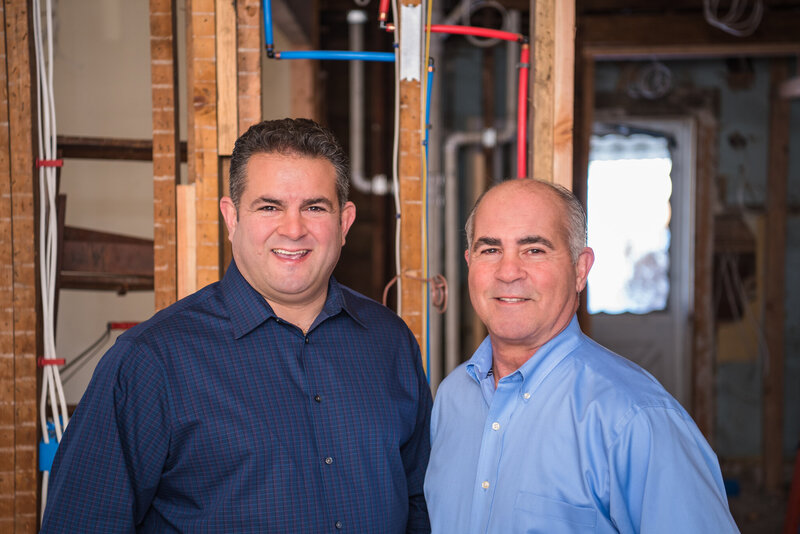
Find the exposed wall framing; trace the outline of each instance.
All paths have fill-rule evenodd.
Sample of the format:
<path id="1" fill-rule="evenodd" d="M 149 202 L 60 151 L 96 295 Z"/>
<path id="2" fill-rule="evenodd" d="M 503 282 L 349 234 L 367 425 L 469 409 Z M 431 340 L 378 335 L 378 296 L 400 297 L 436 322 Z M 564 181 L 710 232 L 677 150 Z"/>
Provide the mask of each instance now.
<path id="1" fill-rule="evenodd" d="M 39 353 L 39 322 L 37 306 L 36 229 L 34 195 L 36 187 L 34 178 L 33 123 L 31 79 L 32 65 L 30 14 L 26 0 L 5 0 L 3 4 L 5 59 L 3 63 L 3 114 L 7 114 L 7 127 L 0 128 L 0 137 L 3 141 L 0 151 L 0 226 L 2 233 L 0 252 L 9 263 L 3 262 L 2 299 L 2 332 L 12 334 L 1 336 L 0 369 L 0 459 L 0 529 L 7 532 L 34 533 L 38 527 L 37 402 L 37 371 L 36 358 Z M 10 275 L 5 265 L 11 265 Z"/>
<path id="2" fill-rule="evenodd" d="M 153 140 L 152 146 L 154 214 L 154 274 L 155 310 L 161 310 L 177 300 L 177 257 L 176 200 L 175 185 L 179 183 L 180 149 L 178 102 L 178 89 L 175 0 L 150 0 L 151 83 L 152 88 Z"/>

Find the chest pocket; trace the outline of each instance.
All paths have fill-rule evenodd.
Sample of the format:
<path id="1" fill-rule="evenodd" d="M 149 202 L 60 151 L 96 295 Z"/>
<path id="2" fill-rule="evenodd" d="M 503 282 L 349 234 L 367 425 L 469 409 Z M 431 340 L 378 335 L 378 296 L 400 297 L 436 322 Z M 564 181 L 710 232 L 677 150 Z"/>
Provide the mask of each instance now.
<path id="1" fill-rule="evenodd" d="M 596 519 L 597 511 L 589 507 L 583 507 L 525 492 L 519 492 L 514 505 L 512 522 L 514 534 L 580 534 L 596 532 Z"/>

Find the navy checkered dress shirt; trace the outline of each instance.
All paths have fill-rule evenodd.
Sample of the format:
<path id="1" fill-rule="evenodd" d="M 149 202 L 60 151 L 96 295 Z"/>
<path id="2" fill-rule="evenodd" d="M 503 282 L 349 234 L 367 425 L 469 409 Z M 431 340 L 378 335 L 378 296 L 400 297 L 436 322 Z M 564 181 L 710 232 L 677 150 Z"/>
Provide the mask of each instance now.
<path id="1" fill-rule="evenodd" d="M 325 306 L 307 334 L 276 317 L 268 303 L 245 281 L 233 263 L 222 281 L 206 287 L 122 335 L 102 359 L 66 431 L 55 458 L 42 532 L 94 533 L 157 532 L 382 533 L 431 532 L 422 490 L 428 457 L 431 398 L 414 336 L 393 312 L 331 280 Z"/>

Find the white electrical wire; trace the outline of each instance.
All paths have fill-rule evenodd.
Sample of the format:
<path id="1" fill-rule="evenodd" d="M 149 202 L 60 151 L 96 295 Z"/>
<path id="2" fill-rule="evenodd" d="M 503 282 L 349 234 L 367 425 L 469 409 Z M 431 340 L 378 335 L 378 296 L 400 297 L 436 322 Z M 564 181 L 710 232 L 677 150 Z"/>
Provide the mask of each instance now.
<path id="1" fill-rule="evenodd" d="M 392 10 L 394 23 L 394 29 L 395 63 L 394 61 L 395 72 L 394 81 L 395 85 L 394 104 L 393 150 L 392 163 L 392 176 L 396 214 L 395 243 L 395 266 L 397 281 L 397 302 L 396 313 L 402 316 L 402 304 L 401 245 L 400 241 L 402 217 L 400 199 L 400 191 L 398 174 L 399 170 L 400 116 L 400 35 L 398 29 L 399 13 L 396 0 L 392 0 Z"/>
<path id="2" fill-rule="evenodd" d="M 40 272 L 44 359 L 48 360 L 57 359 L 54 328 L 55 306 L 55 285 L 57 274 L 57 194 L 57 169 L 51 166 L 39 166 L 40 223 Z M 44 17 L 46 36 L 43 41 L 42 12 L 41 0 L 33 0 L 33 19 L 36 60 L 38 76 L 37 97 L 39 127 L 38 132 L 38 150 L 40 159 L 52 162 L 57 157 L 55 107 L 53 87 L 53 60 L 52 7 L 51 0 L 46 0 Z M 57 441 L 60 442 L 68 421 L 67 405 L 58 368 L 54 365 L 44 365 L 41 396 L 39 409 L 43 440 L 46 445 L 50 442 L 48 422 L 52 422 Z M 41 509 L 42 516 L 46 505 L 49 472 L 45 471 L 43 475 Z M 49 399 L 52 418 L 47 418 L 47 405 Z"/>
<path id="3" fill-rule="evenodd" d="M 744 18 L 748 1 L 746 0 L 732 0 L 727 9 L 727 13 L 722 17 L 719 13 L 719 0 L 703 0 L 704 14 L 705 20 L 711 25 L 734 36 L 741 37 L 745 37 L 751 35 L 758 27 L 761 21 L 763 13 L 763 0 L 755 0 L 748 16 Z"/>

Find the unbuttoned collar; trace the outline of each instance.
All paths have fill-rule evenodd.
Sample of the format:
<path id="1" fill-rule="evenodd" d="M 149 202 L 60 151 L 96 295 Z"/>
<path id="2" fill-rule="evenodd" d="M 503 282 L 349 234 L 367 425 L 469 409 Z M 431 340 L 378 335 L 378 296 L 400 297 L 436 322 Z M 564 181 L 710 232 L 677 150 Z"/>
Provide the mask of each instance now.
<path id="1" fill-rule="evenodd" d="M 272 308 L 263 296 L 244 279 L 234 261 L 232 261 L 221 282 L 222 297 L 230 315 L 235 339 L 240 338 L 271 318 L 278 319 Z M 353 306 L 342 290 L 342 286 L 331 276 L 328 286 L 327 298 L 320 313 L 309 328 L 309 332 L 325 320 L 344 311 L 358 323 L 365 327 L 365 323 L 358 315 Z"/>
<path id="2" fill-rule="evenodd" d="M 532 393 L 553 369 L 571 352 L 580 344 L 583 335 L 578 324 L 577 316 L 573 316 L 572 320 L 564 330 L 537 350 L 535 354 L 516 371 L 501 380 L 514 380 L 513 375 L 520 375 L 523 382 L 522 386 L 525 391 Z M 492 365 L 492 349 L 490 337 L 488 335 L 480 345 L 466 365 L 466 371 L 478 384 L 491 373 Z"/>

